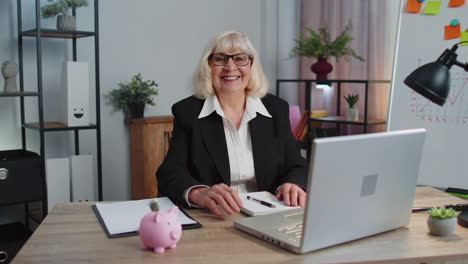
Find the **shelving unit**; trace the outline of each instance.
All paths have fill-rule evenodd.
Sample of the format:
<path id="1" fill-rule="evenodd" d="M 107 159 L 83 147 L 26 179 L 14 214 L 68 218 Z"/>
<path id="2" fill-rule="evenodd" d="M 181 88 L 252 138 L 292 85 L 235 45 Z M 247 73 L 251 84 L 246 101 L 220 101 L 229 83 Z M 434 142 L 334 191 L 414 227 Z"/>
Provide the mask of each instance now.
<path id="1" fill-rule="evenodd" d="M 386 120 L 380 119 L 368 119 L 368 104 L 369 84 L 390 84 L 390 80 L 327 80 L 328 83 L 332 84 L 337 94 L 336 111 L 337 115 L 341 113 L 341 100 L 343 99 L 341 95 L 342 83 L 348 83 L 363 84 L 363 88 L 365 89 L 364 104 L 364 120 L 350 121 L 346 120 L 345 117 L 340 115 L 336 116 L 330 116 L 319 118 L 308 118 L 307 127 L 308 131 L 305 144 L 307 151 L 307 158 L 310 154 L 310 123 L 313 121 L 336 124 L 337 130 L 339 134 L 340 124 L 346 124 L 363 126 L 363 132 L 368 133 L 368 126 L 375 125 L 386 124 Z M 280 96 L 280 83 L 305 83 L 306 98 L 305 107 L 305 111 L 309 112 L 311 109 L 311 92 L 312 84 L 316 84 L 319 80 L 309 79 L 278 79 L 276 82 L 276 94 Z"/>
<path id="2" fill-rule="evenodd" d="M 82 130 L 96 130 L 96 150 L 98 193 L 98 200 L 102 201 L 102 173 L 101 150 L 101 131 L 100 106 L 99 37 L 98 0 L 94 0 L 94 31 L 60 31 L 52 29 L 43 29 L 41 26 L 40 0 L 35 0 L 35 28 L 23 31 L 22 21 L 22 0 L 17 0 L 18 43 L 19 87 L 19 92 L 11 93 L 0 93 L 0 97 L 18 97 L 20 102 L 21 134 L 22 150 L 26 152 L 27 146 L 26 129 L 38 131 L 40 144 L 40 177 L 42 182 L 40 187 L 41 199 L 36 201 L 41 201 L 42 218 L 46 217 L 48 210 L 47 187 L 45 172 L 45 133 L 56 131 L 74 131 L 74 154 L 79 156 L 80 152 L 79 140 L 80 138 L 79 132 Z M 73 61 L 77 61 L 77 39 L 85 37 L 94 37 L 95 88 L 96 124 L 90 124 L 86 126 L 76 126 L 70 127 L 58 122 L 45 122 L 44 113 L 43 75 L 42 60 L 42 44 L 45 38 L 53 38 L 68 39 L 72 40 L 73 54 Z M 25 74 L 23 68 L 23 37 L 34 38 L 36 41 L 37 71 L 37 91 L 25 91 L 24 78 Z M 26 123 L 24 97 L 36 97 L 38 101 L 38 121 L 34 123 Z M 26 213 L 26 226 L 28 226 L 28 220 L 31 215 L 28 209 L 29 202 L 34 202 L 26 199 L 20 200 L 14 204 L 24 204 Z M 72 9 L 72 15 L 76 15 L 76 11 Z M 0 202 L 0 206 L 7 205 Z"/>

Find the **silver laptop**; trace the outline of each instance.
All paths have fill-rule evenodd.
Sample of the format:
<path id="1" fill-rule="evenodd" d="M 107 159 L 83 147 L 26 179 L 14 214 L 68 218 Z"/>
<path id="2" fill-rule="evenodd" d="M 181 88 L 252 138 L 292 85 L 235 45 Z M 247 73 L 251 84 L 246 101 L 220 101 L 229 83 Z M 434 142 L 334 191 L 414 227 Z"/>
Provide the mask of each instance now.
<path id="1" fill-rule="evenodd" d="M 410 219 L 425 136 L 425 129 L 407 130 L 370 134 L 323 138 L 314 140 L 311 156 L 307 190 L 308 195 L 306 208 L 236 220 L 233 225 L 239 229 L 297 253 L 305 253 L 380 233 L 406 226 Z"/>

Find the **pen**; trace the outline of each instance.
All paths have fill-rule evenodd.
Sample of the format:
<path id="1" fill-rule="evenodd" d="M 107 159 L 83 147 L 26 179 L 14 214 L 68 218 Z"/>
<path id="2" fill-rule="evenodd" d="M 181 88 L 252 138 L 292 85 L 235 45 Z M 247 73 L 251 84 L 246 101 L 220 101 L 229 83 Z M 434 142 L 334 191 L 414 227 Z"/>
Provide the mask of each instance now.
<path id="1" fill-rule="evenodd" d="M 450 205 L 445 205 L 445 208 L 452 208 L 456 211 L 463 211 L 468 210 L 468 204 L 448 204 Z M 423 207 L 421 208 L 412 208 L 412 211 L 413 213 L 422 211 L 426 211 L 433 207 Z"/>
<path id="2" fill-rule="evenodd" d="M 253 197 L 249 196 L 245 197 L 249 200 L 250 200 L 256 201 L 262 204 L 263 205 L 267 206 L 271 208 L 275 208 L 276 207 L 275 205 L 265 201 L 257 199 Z"/>

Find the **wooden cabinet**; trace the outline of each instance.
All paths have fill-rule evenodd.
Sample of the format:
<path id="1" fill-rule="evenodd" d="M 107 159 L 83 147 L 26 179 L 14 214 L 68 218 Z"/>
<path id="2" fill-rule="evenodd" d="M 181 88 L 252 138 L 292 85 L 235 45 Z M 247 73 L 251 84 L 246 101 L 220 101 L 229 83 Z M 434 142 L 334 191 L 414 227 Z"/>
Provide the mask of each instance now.
<path id="1" fill-rule="evenodd" d="M 168 150 L 173 128 L 173 116 L 162 116 L 160 117 L 150 117 L 131 120 L 130 125 L 131 151 L 131 164 L 132 186 L 132 199 L 138 199 L 153 198 L 157 196 L 157 180 L 155 174 L 165 157 Z"/>

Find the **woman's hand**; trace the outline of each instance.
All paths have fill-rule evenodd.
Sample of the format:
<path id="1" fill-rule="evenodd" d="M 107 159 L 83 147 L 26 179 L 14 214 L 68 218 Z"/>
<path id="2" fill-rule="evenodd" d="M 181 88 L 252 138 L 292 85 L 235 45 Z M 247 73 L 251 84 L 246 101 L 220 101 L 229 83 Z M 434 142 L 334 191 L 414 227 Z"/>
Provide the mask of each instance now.
<path id="1" fill-rule="evenodd" d="M 277 191 L 277 198 L 284 201 L 285 205 L 290 206 L 294 206 L 294 207 L 298 206 L 305 207 L 306 201 L 306 193 L 302 188 L 295 184 L 289 183 L 285 183 L 281 185 L 280 186 Z"/>
<path id="2" fill-rule="evenodd" d="M 203 208 L 208 208 L 214 213 L 219 216 L 227 214 L 239 213 L 242 206 L 242 202 L 239 197 L 236 191 L 235 191 L 225 184 L 218 184 L 211 187 L 198 187 L 194 188 L 189 192 L 188 197 L 189 202 L 194 204 Z"/>

